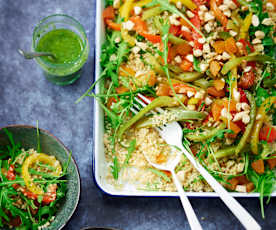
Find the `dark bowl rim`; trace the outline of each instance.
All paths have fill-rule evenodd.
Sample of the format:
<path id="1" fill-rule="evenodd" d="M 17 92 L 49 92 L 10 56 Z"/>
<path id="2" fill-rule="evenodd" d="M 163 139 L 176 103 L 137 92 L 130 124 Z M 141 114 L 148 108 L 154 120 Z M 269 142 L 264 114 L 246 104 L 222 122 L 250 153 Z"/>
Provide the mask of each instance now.
<path id="1" fill-rule="evenodd" d="M 71 157 L 72 161 L 73 159 L 73 164 L 75 165 L 77 173 L 79 183 L 78 190 L 78 196 L 77 201 L 72 210 L 71 214 L 70 214 L 65 222 L 59 229 L 60 230 L 65 227 L 65 226 L 69 221 L 72 217 L 76 210 L 80 200 L 81 186 L 81 180 L 78 166 L 72 154 Z M 70 151 L 69 150 L 63 143 L 61 140 L 45 129 L 39 128 L 38 129 L 55 139 L 65 150 L 67 155 L 69 156 Z M 0 127 L 0 130 L 2 130 L 6 128 L 22 128 L 33 129 L 37 129 L 37 127 L 31 125 L 17 124 L 12 124 L 6 126 Z"/>

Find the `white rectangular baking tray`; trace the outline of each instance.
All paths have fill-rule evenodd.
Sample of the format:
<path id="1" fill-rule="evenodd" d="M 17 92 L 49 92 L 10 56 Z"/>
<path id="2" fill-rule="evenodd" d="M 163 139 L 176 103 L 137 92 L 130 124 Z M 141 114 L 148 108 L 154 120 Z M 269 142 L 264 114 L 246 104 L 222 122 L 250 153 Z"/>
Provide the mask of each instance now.
<path id="1" fill-rule="evenodd" d="M 105 193 L 114 196 L 132 196 L 155 197 L 175 197 L 179 195 L 175 192 L 157 192 L 143 191 L 137 190 L 133 187 L 129 186 L 125 186 L 124 190 L 119 190 L 115 189 L 112 185 L 108 184 L 106 180 L 106 175 L 108 168 L 105 157 L 104 150 L 103 136 L 104 132 L 104 119 L 103 112 L 98 103 L 95 100 L 94 107 L 94 136 L 93 159 L 93 166 L 94 178 L 95 182 L 100 189 Z M 95 61 L 95 81 L 99 78 L 101 70 L 100 66 L 100 62 L 101 46 L 105 39 L 104 26 L 102 18 L 102 13 L 104 6 L 104 1 L 100 0 L 97 0 L 96 13 L 96 38 Z M 191 197 L 218 197 L 217 193 L 211 192 L 187 192 L 186 194 Z M 257 197 L 260 195 L 257 193 L 241 193 L 233 192 L 232 195 L 236 197 Z M 99 87 L 97 84 L 96 89 L 96 93 L 99 93 Z M 271 196 L 276 196 L 276 191 L 275 189 Z"/>

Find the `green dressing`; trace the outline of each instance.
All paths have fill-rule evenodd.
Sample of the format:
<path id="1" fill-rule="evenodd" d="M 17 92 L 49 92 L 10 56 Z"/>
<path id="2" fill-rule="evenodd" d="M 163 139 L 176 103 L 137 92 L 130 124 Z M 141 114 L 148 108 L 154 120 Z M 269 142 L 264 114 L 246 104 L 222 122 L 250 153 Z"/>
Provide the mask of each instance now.
<path id="1" fill-rule="evenodd" d="M 54 64 L 66 64 L 71 63 L 80 58 L 83 48 L 83 43 L 80 37 L 74 32 L 68 29 L 56 29 L 47 33 L 41 37 L 36 48 L 36 51 L 41 52 L 49 52 L 53 53 L 56 57 L 56 59 L 54 59 L 50 57 L 42 57 L 43 60 L 50 62 Z"/>

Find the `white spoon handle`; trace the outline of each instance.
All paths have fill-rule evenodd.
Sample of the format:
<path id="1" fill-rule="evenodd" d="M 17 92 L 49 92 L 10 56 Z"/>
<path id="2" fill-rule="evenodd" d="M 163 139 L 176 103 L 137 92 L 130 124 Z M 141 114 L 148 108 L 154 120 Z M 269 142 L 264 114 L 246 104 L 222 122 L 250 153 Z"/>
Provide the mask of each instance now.
<path id="1" fill-rule="evenodd" d="M 171 172 L 173 177 L 174 183 L 176 187 L 178 192 L 185 212 L 189 223 L 192 230 L 202 230 L 202 228 L 198 219 L 195 213 L 193 208 L 190 203 L 188 198 L 185 193 L 182 186 L 177 177 L 177 176 L 173 170 Z"/>
<path id="2" fill-rule="evenodd" d="M 251 230 L 259 230 L 262 228 L 261 227 L 255 220 L 247 211 L 246 209 L 237 202 L 235 198 L 233 198 L 221 184 L 211 175 L 209 173 L 202 165 L 195 160 L 193 156 L 189 153 L 181 146 L 181 148 L 184 153 L 190 161 L 199 172 L 205 179 L 208 183 L 220 197 L 222 200 L 226 205 L 239 220 L 246 229 Z"/>

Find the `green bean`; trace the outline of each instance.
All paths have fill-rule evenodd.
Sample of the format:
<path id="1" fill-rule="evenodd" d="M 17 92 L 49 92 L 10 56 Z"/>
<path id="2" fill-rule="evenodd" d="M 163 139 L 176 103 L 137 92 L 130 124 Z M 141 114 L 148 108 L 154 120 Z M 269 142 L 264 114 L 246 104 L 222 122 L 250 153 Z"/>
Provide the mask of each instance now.
<path id="1" fill-rule="evenodd" d="M 120 128 L 118 132 L 118 138 L 120 141 L 125 131 L 128 129 L 138 121 L 147 113 L 153 109 L 157 107 L 165 107 L 169 106 L 175 102 L 173 98 L 166 96 L 160 96 L 152 101 L 152 102 L 142 109 L 133 117 L 129 120 L 123 125 Z"/>
<path id="2" fill-rule="evenodd" d="M 181 73 L 181 74 L 176 76 L 177 79 L 182 81 L 185 82 L 192 82 L 202 77 L 203 73 L 197 72 L 183 72 L 185 73 Z"/>
<path id="3" fill-rule="evenodd" d="M 192 83 L 195 84 L 197 86 L 202 87 L 200 88 L 206 89 L 214 84 L 212 84 L 212 81 L 207 81 L 206 79 L 202 78 L 197 80 L 196 80 Z"/>
<path id="4" fill-rule="evenodd" d="M 251 107 L 250 114 L 250 121 L 247 126 L 243 135 L 240 140 L 239 144 L 238 144 L 236 149 L 235 150 L 235 154 L 239 154 L 241 150 L 245 147 L 247 140 L 249 137 L 255 121 L 256 113 L 256 105 L 255 100 L 252 94 L 247 91 L 245 91 L 245 92 L 247 96 L 247 100 L 248 98 Z"/>
<path id="5" fill-rule="evenodd" d="M 177 37 L 172 34 L 168 34 L 168 38 L 171 43 L 176 45 L 184 43 L 187 43 L 187 41 L 181 38 Z"/>
<path id="6" fill-rule="evenodd" d="M 217 151 L 216 153 L 215 151 L 215 156 L 216 158 L 220 158 L 233 155 L 234 153 L 235 155 L 235 151 L 237 147 L 235 146 L 231 146 L 233 147 L 228 147 Z"/>
<path id="7" fill-rule="evenodd" d="M 191 133 L 186 134 L 185 137 L 192 141 L 199 142 L 206 140 L 212 137 L 220 130 L 221 130 L 225 129 L 226 125 L 223 123 L 221 123 L 218 127 L 213 129 L 209 131 L 204 132 L 199 134 Z"/>
<path id="8" fill-rule="evenodd" d="M 154 7 L 143 11 L 142 20 L 147 20 L 147 19 L 155 16 L 160 15 L 161 12 L 163 11 L 161 7 Z"/>
<path id="9" fill-rule="evenodd" d="M 170 70 L 174 72 L 174 73 L 179 74 L 183 72 L 183 70 L 178 66 L 170 64 L 168 64 L 169 71 Z"/>
<path id="10" fill-rule="evenodd" d="M 256 61 L 264 63 L 276 63 L 276 60 L 271 57 L 266 55 L 263 55 L 256 53 L 246 56 L 238 57 L 234 57 L 229 60 L 229 61 L 225 63 L 221 71 L 221 73 L 225 75 L 226 74 L 232 69 L 236 67 L 242 63 L 244 61 Z"/>
<path id="11" fill-rule="evenodd" d="M 271 87 L 275 85 L 276 83 L 276 77 L 272 78 L 273 79 L 268 78 L 264 79 L 263 82 L 264 87 Z"/>
<path id="12" fill-rule="evenodd" d="M 194 120 L 201 120 L 205 118 L 206 116 L 206 114 L 201 112 L 183 110 L 182 106 L 181 108 L 169 108 L 167 112 L 167 116 L 170 117 L 172 117 L 172 119 L 168 121 L 168 123 L 171 122 L 175 121 Z M 156 117 L 147 117 L 139 122 L 136 126 L 136 128 L 142 128 L 158 126 L 157 122 L 155 122 Z"/>

